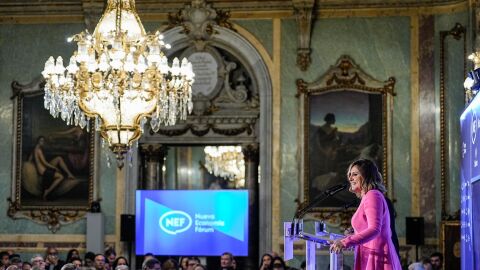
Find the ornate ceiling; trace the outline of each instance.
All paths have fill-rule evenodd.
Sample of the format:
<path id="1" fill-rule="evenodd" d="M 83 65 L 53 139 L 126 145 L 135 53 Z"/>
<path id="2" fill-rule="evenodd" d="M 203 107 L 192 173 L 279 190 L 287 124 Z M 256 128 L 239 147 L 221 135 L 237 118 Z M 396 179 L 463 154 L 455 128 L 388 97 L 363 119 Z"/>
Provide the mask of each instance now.
<path id="1" fill-rule="evenodd" d="M 469 2 L 466 0 L 292 0 L 261 1 L 243 0 L 209 0 L 206 2 L 212 4 L 214 8 L 228 10 L 232 12 L 249 12 L 254 11 L 281 12 L 293 10 L 293 2 L 311 2 L 315 1 L 315 7 L 320 10 L 325 9 L 345 9 L 368 8 L 391 8 L 412 7 L 441 6 Z M 40 16 L 65 16 L 70 17 L 81 16 L 96 10 L 100 14 L 106 0 L 47 0 L 0 0 L 0 17 L 3 17 L 3 22 L 7 21 L 5 17 Z M 137 9 L 140 14 L 157 15 L 177 11 L 192 1 L 166 0 L 136 0 Z"/>

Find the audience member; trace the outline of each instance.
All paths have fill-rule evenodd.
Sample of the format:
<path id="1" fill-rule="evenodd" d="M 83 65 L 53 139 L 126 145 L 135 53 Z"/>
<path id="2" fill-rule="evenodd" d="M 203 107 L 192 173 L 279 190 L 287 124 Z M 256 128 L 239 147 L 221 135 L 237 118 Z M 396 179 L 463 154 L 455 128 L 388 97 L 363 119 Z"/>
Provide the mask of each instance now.
<path id="1" fill-rule="evenodd" d="M 286 265 L 284 261 L 281 257 L 278 256 L 273 258 L 272 269 L 273 270 L 287 270 Z"/>
<path id="2" fill-rule="evenodd" d="M 70 263 L 74 264 L 77 269 L 80 269 L 82 266 L 82 262 L 80 258 L 72 258 Z"/>
<path id="3" fill-rule="evenodd" d="M 118 258 L 117 256 L 113 263 L 111 269 L 116 269 L 116 267 L 122 265 L 129 266 L 128 262 L 126 258 L 122 256 L 119 256 Z"/>
<path id="4" fill-rule="evenodd" d="M 180 269 L 182 270 L 186 270 L 188 267 L 188 257 L 181 257 L 179 260 L 180 265 L 179 266 Z"/>
<path id="5" fill-rule="evenodd" d="M 162 270 L 177 270 L 178 268 L 178 264 L 175 260 L 170 258 L 171 259 L 167 259 L 162 265 Z"/>
<path id="6" fill-rule="evenodd" d="M 10 265 L 16 265 L 20 270 L 22 267 L 23 263 L 19 255 L 17 254 L 13 254 L 17 256 L 10 255 Z"/>
<path id="7" fill-rule="evenodd" d="M 159 261 L 155 258 L 150 258 L 144 262 L 142 266 L 142 270 L 161 270 L 161 265 Z"/>
<path id="8" fill-rule="evenodd" d="M 221 256 L 220 261 L 221 269 L 224 270 L 232 270 L 233 268 L 232 263 L 234 259 L 233 254 L 229 252 L 224 252 Z"/>
<path id="9" fill-rule="evenodd" d="M 45 269 L 48 270 L 60 270 L 64 264 L 64 262 L 63 261 L 59 259 L 57 249 L 53 247 L 47 247 L 46 251 L 45 260 Z"/>
<path id="10" fill-rule="evenodd" d="M 119 265 L 115 267 L 114 270 L 129 270 L 129 266 L 125 265 Z"/>
<path id="11" fill-rule="evenodd" d="M 45 270 L 45 263 L 44 258 L 39 254 L 35 254 L 31 259 L 32 269 L 35 268 L 42 270 Z"/>
<path id="12" fill-rule="evenodd" d="M 430 262 L 430 259 L 426 258 L 424 258 L 421 262 L 417 262 L 413 263 L 408 266 L 408 270 L 432 270 L 432 266 Z"/>
<path id="13" fill-rule="evenodd" d="M 104 255 L 102 254 L 96 254 L 94 258 L 94 268 L 97 270 L 105 270 L 106 268 L 105 269 L 106 260 Z"/>
<path id="14" fill-rule="evenodd" d="M 195 270 L 207 270 L 207 269 L 204 265 L 200 264 L 197 264 L 194 269 Z"/>
<path id="15" fill-rule="evenodd" d="M 63 265 L 61 269 L 62 270 L 77 270 L 76 266 L 74 264 L 70 263 L 67 263 Z"/>
<path id="16" fill-rule="evenodd" d="M 10 264 L 9 255 L 7 251 L 4 251 L 0 252 L 0 270 L 3 270 L 7 268 Z"/>
<path id="17" fill-rule="evenodd" d="M 200 259 L 197 257 L 188 257 L 187 270 L 195 270 L 193 269 L 197 266 L 196 265 L 200 264 Z"/>
<path id="18" fill-rule="evenodd" d="M 31 270 L 32 266 L 31 263 L 27 262 L 23 262 L 22 266 L 22 270 Z"/>
<path id="19" fill-rule="evenodd" d="M 67 254 L 66 261 L 64 262 L 69 263 L 71 263 L 73 259 L 78 258 L 78 259 L 80 258 L 79 251 L 76 249 L 70 249 Z"/>
<path id="20" fill-rule="evenodd" d="M 105 255 L 106 263 L 106 268 L 109 269 L 110 269 L 114 262 L 116 258 L 116 251 L 111 247 L 110 247 L 106 249 L 104 255 Z"/>
<path id="21" fill-rule="evenodd" d="M 271 270 L 272 266 L 272 263 L 273 259 L 272 255 L 266 253 L 262 255 L 260 263 L 259 270 Z"/>
<path id="22" fill-rule="evenodd" d="M 439 252 L 434 252 L 434 253 L 430 255 L 430 261 L 433 270 L 438 270 L 442 269 L 443 265 L 443 254 Z"/>
<path id="23" fill-rule="evenodd" d="M 87 252 L 84 257 L 84 265 L 82 266 L 87 267 L 94 267 L 95 254 L 92 252 Z"/>

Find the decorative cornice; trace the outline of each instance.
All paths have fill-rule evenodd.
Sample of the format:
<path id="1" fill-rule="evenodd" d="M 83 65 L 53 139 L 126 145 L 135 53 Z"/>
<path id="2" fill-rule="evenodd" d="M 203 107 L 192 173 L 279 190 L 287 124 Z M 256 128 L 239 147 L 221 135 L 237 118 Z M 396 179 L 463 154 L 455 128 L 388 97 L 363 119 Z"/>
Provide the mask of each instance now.
<path id="1" fill-rule="evenodd" d="M 26 1 L 5 0 L 0 2 L 0 22 L 7 23 L 16 23 L 28 16 L 35 17 L 42 16 L 46 19 L 68 17 L 77 19 L 81 17 L 85 17 L 86 10 L 93 8 L 99 7 L 99 14 L 103 10 L 104 0 L 68 0 L 58 1 L 52 0 L 38 1 L 34 0 Z M 360 3 L 356 0 L 317 0 L 317 12 L 320 6 L 321 11 L 339 9 L 370 9 L 375 8 L 384 9 L 388 9 L 428 7 L 437 7 L 442 6 L 469 3 L 465 0 L 397 0 L 396 2 L 379 0 L 371 0 L 367 2 Z M 292 14 L 292 0 L 263 1 L 246 1 L 236 0 L 232 1 L 216 0 L 206 2 L 214 5 L 216 9 L 228 10 L 232 13 L 257 11 L 264 12 L 288 12 L 284 15 Z M 136 7 L 141 18 L 148 17 L 162 16 L 166 19 L 166 14 L 171 13 L 175 13 L 180 9 L 184 8 L 185 1 L 171 0 L 161 0 L 157 1 L 149 0 L 136 0 Z"/>
<path id="2" fill-rule="evenodd" d="M 306 71 L 310 65 L 311 61 L 310 53 L 311 51 L 310 47 L 311 31 L 312 26 L 313 16 L 312 17 L 315 1 L 313 0 L 293 0 L 294 13 L 296 19 L 298 32 L 297 35 L 297 65 L 301 71 Z"/>

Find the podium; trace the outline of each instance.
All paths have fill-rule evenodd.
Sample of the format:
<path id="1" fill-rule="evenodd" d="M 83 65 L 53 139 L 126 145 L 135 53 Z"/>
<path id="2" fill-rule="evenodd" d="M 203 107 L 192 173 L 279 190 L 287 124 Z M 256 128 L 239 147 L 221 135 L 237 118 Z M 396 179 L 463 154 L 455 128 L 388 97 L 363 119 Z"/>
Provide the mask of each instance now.
<path id="1" fill-rule="evenodd" d="M 325 246 L 330 246 L 329 241 L 334 240 L 341 239 L 345 237 L 339 234 L 329 233 L 325 231 L 325 224 L 322 222 L 314 222 L 315 228 L 315 234 L 306 233 L 303 229 L 303 219 L 296 220 L 293 222 L 284 222 L 284 260 L 287 261 L 293 258 L 293 245 L 295 241 L 305 240 L 305 250 L 306 270 L 316 270 L 316 249 Z M 343 270 L 343 253 L 330 253 L 330 270 Z"/>

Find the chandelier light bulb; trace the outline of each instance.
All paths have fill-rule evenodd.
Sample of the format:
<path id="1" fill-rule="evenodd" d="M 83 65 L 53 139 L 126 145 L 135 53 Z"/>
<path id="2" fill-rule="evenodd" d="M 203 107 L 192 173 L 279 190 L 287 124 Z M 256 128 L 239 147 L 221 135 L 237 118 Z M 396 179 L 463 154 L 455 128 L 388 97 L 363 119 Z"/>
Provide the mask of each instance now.
<path id="1" fill-rule="evenodd" d="M 71 57 L 68 66 L 64 68 L 62 56 L 56 59 L 49 57 L 42 73 L 46 81 L 44 106 L 55 117 L 61 117 L 65 122 L 85 127 L 91 118 L 94 125 L 111 149 L 117 156 L 117 160 L 121 161 L 131 145 L 141 137 L 146 118 L 150 118 L 151 128 L 157 132 L 161 125 L 174 125 L 178 119 L 185 120 L 192 109 L 192 100 L 191 87 L 194 77 L 192 66 L 188 60 L 175 58 L 170 66 L 166 56 L 162 50 L 169 49 L 170 45 L 163 42 L 163 36 L 158 31 L 153 34 L 146 33 L 136 12 L 134 0 L 108 0 L 106 9 L 93 34 L 85 31 L 68 38 L 69 42 L 76 42 L 78 47 Z"/>

